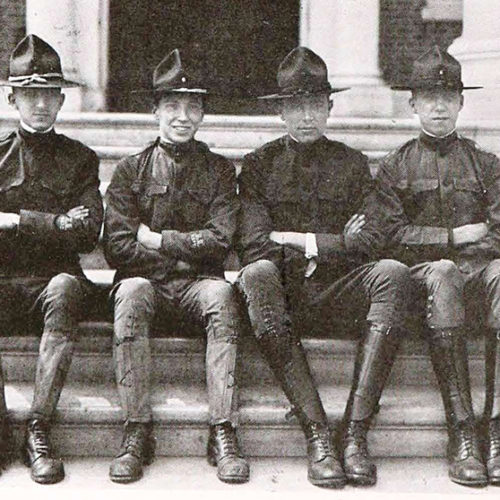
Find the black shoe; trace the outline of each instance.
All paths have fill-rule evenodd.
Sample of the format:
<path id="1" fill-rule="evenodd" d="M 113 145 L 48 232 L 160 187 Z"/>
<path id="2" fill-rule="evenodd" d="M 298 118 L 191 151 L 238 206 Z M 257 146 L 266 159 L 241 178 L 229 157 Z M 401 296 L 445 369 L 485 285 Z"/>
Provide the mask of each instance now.
<path id="1" fill-rule="evenodd" d="M 493 485 L 500 486 L 500 419 L 493 419 L 489 421 L 485 458 L 489 483 Z"/>
<path id="2" fill-rule="evenodd" d="M 216 425 L 211 425 L 207 449 L 207 461 L 213 466 L 217 466 L 217 477 L 222 481 L 228 483 L 244 483 L 248 481 L 250 473 L 249 466 L 247 462 L 240 451 L 235 430 L 231 423 L 227 421 Z"/>
<path id="3" fill-rule="evenodd" d="M 346 477 L 336 451 L 333 446 L 329 429 L 323 425 L 315 423 L 310 423 L 305 430 L 307 442 L 308 468 L 308 479 L 313 485 L 328 488 L 343 488 L 346 483 Z"/>
<path id="4" fill-rule="evenodd" d="M 24 461 L 26 466 L 31 468 L 31 477 L 33 481 L 42 484 L 51 484 L 59 482 L 63 480 L 65 476 L 63 462 L 59 459 L 53 458 L 49 437 L 49 426 L 48 422 L 37 419 L 31 419 L 27 424 L 24 452 Z"/>
<path id="5" fill-rule="evenodd" d="M 143 474 L 143 466 L 151 464 L 154 458 L 155 441 L 152 435 L 152 423 L 148 423 L 128 422 L 125 427 L 122 442 L 119 453 L 113 460 L 110 466 L 109 476 L 112 481 L 118 483 L 128 483 L 136 481 L 142 478 Z"/>
<path id="6" fill-rule="evenodd" d="M 366 441 L 369 424 L 365 421 L 348 421 L 345 427 L 343 438 L 343 447 L 344 469 L 347 479 L 350 484 L 362 486 L 371 486 L 376 484 L 377 480 L 377 470 L 375 464 L 370 460 Z"/>
<path id="7" fill-rule="evenodd" d="M 488 485 L 488 479 L 486 467 L 482 461 L 478 442 L 473 423 L 467 420 L 455 424 L 451 429 L 448 450 L 449 476 L 452 481 L 462 485 L 469 486 L 482 487 Z"/>

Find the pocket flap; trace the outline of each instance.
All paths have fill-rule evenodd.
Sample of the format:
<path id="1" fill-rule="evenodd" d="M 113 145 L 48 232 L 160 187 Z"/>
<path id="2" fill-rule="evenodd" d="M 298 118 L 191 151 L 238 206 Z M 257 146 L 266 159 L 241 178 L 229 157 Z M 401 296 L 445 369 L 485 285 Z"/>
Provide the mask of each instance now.
<path id="1" fill-rule="evenodd" d="M 414 192 L 419 192 L 435 190 L 439 187 L 439 183 L 438 179 L 417 179 L 411 182 L 410 188 Z"/>

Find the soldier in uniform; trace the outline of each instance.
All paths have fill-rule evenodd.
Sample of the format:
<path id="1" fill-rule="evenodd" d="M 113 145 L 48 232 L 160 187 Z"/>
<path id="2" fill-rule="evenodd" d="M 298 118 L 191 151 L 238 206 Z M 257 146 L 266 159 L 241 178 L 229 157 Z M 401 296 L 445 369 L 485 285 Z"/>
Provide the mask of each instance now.
<path id="1" fill-rule="evenodd" d="M 3 334 L 32 326 L 43 326 L 36 372 L 33 400 L 27 425 L 24 449 L 25 462 L 31 469 L 31 478 L 38 483 L 56 483 L 64 478 L 63 462 L 54 458 L 49 439 L 50 426 L 71 361 L 74 343 L 78 334 L 78 323 L 82 318 L 92 294 L 92 284 L 85 278 L 79 263 L 79 253 L 91 251 L 97 243 L 103 216 L 102 202 L 98 188 L 98 158 L 93 151 L 79 142 L 55 132 L 54 123 L 65 98 L 60 89 L 77 85 L 63 77 L 59 55 L 50 45 L 34 35 L 28 35 L 17 45 L 10 58 L 9 78 L 0 84 L 13 88 L 8 97 L 10 105 L 18 111 L 20 126 L 0 140 L 0 322 Z M 2 396 L 1 411 L 5 415 L 5 403 Z"/>
<path id="2" fill-rule="evenodd" d="M 432 362 L 443 399 L 449 438 L 448 449 L 449 473 L 451 480 L 464 485 L 479 486 L 500 482 L 500 409 L 497 390 L 489 410 L 489 436 L 486 454 L 486 469 L 479 449 L 471 400 L 466 344 L 468 318 L 489 330 L 489 336 L 496 344 L 500 327 L 500 165 L 496 156 L 482 150 L 471 140 L 456 133 L 456 123 L 464 101 L 462 90 L 479 87 L 463 87 L 460 63 L 446 52 L 436 46 L 415 60 L 410 82 L 394 87 L 398 90 L 411 90 L 410 106 L 419 118 L 421 134 L 389 154 L 381 163 L 377 178 L 380 211 L 388 232 L 390 244 L 389 255 L 410 266 L 415 288 L 422 300 L 416 303 L 420 313 L 425 312 L 425 333 L 429 343 Z"/>
<path id="3" fill-rule="evenodd" d="M 117 166 L 106 195 L 107 205 L 104 234 L 106 259 L 117 271 L 112 296 L 114 307 L 114 329 L 113 352 L 119 396 L 126 420 L 121 448 L 110 468 L 110 479 L 116 482 L 132 482 L 142 477 L 142 467 L 153 459 L 152 414 L 150 399 L 150 372 L 152 367 L 149 338 L 154 327 L 162 328 L 176 320 L 202 327 L 206 335 L 206 370 L 210 424 L 207 460 L 216 466 L 219 480 L 235 483 L 248 482 L 249 468 L 239 449 L 236 433 L 236 402 L 235 369 L 240 326 L 237 296 L 229 282 L 225 282 L 223 265 L 232 241 L 239 204 L 236 194 L 235 168 L 230 161 L 210 151 L 207 144 L 193 139 L 204 117 L 204 99 L 207 93 L 199 70 L 181 61 L 179 50 L 174 50 L 156 67 L 153 77 L 154 115 L 159 125 L 159 137 L 141 152 L 122 160 Z"/>
<path id="4" fill-rule="evenodd" d="M 339 142 L 329 140 L 324 134 L 332 104 L 329 94 L 343 90 L 330 87 L 325 62 L 309 48 L 298 47 L 287 55 L 278 69 L 278 93 L 266 97 L 278 102 L 288 134 L 265 145 L 245 157 L 240 178 L 241 214 L 239 233 L 240 258 L 244 267 L 239 274 L 236 284 L 246 305 L 250 322 L 259 346 L 291 404 L 307 440 L 309 481 L 318 486 L 342 488 L 347 480 L 354 485 L 373 485 L 376 481 L 376 467 L 369 458 L 366 440 L 368 429 L 393 362 L 400 337 L 399 330 L 406 308 L 404 286 L 409 277 L 407 266 L 388 260 L 373 261 L 372 255 L 384 239 L 369 219 L 370 207 L 365 204 L 373 185 L 367 160 L 363 154 Z M 346 407 L 341 434 L 343 463 L 332 443 L 326 414 L 313 381 L 300 339 L 303 332 L 332 333 L 338 325 L 360 333 L 353 383 Z"/>

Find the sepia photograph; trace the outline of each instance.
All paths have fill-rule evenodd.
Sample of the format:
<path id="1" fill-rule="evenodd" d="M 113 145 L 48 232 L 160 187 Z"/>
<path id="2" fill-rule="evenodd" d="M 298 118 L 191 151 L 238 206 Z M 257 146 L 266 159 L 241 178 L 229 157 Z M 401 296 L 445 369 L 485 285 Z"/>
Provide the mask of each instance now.
<path id="1" fill-rule="evenodd" d="M 500 1 L 485 0 L 0 0 L 0 379 L 0 496 L 7 498 L 181 498 L 315 498 L 496 497 L 500 492 Z"/>

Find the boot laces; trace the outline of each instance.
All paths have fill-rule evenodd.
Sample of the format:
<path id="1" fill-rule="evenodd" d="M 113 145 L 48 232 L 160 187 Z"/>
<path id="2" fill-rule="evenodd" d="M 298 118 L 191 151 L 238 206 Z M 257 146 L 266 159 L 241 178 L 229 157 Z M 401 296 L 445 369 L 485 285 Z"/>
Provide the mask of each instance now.
<path id="1" fill-rule="evenodd" d="M 347 425 L 346 431 L 346 435 L 347 439 L 351 438 L 355 442 L 357 446 L 362 452 L 367 453 L 367 441 L 368 423 L 364 421 L 349 421 Z"/>
<path id="2" fill-rule="evenodd" d="M 469 422 L 467 421 L 458 423 L 456 430 L 456 434 L 457 440 L 459 444 L 459 449 L 460 453 L 466 452 L 468 456 L 473 455 L 474 447 L 474 434 L 473 429 Z"/>
<path id="3" fill-rule="evenodd" d="M 126 430 L 122 446 L 122 450 L 124 453 L 128 453 L 138 458 L 142 458 L 145 452 L 146 440 L 147 440 L 146 431 L 143 425 L 132 425 L 128 424 Z"/>
<path id="4" fill-rule="evenodd" d="M 216 426 L 216 432 L 218 436 L 221 449 L 221 456 L 239 456 L 239 449 L 237 440 L 236 435 L 230 423 L 224 423 Z"/>
<path id="5" fill-rule="evenodd" d="M 46 426 L 40 420 L 34 420 L 31 425 L 31 429 L 33 437 L 33 442 L 34 448 L 36 452 L 42 455 L 48 455 L 50 450 Z"/>
<path id="6" fill-rule="evenodd" d="M 500 420 L 495 419 L 490 422 L 489 427 L 489 446 L 491 456 L 496 456 L 500 455 Z"/>
<path id="7" fill-rule="evenodd" d="M 322 457 L 331 456 L 333 455 L 330 434 L 327 428 L 320 424 L 312 423 L 309 428 L 309 441 L 314 444 L 317 449 L 319 453 Z"/>

